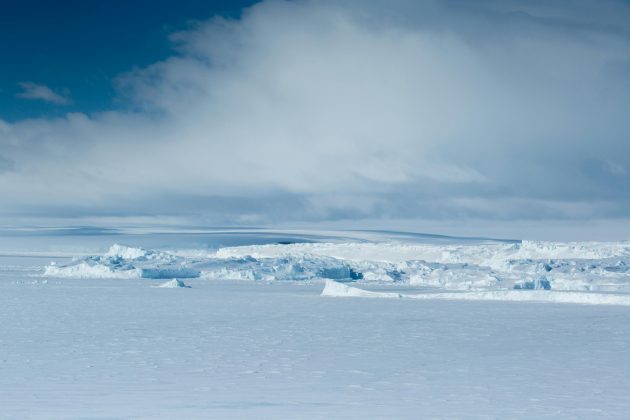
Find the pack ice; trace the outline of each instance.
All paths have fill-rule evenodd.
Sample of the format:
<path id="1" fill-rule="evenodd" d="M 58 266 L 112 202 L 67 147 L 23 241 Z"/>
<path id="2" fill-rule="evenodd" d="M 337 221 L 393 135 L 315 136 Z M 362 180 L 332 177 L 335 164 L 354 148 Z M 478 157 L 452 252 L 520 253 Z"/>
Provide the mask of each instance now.
<path id="1" fill-rule="evenodd" d="M 456 291 L 540 290 L 548 291 L 630 292 L 630 242 L 597 243 L 593 242 L 570 243 L 525 241 L 510 243 L 493 241 L 470 243 L 431 243 L 415 244 L 388 242 L 307 243 L 260 245 L 221 248 L 213 251 L 201 250 L 149 250 L 115 244 L 105 254 L 78 258 L 65 265 L 50 265 L 45 268 L 44 277 L 172 279 L 179 278 L 225 279 L 275 281 L 300 281 L 322 279 L 369 284 L 396 284 L 425 289 Z"/>

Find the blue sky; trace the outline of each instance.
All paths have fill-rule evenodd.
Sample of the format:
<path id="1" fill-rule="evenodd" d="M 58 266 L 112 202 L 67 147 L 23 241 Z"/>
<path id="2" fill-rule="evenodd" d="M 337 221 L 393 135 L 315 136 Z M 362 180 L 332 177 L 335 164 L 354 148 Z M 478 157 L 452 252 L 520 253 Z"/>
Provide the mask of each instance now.
<path id="1" fill-rule="evenodd" d="M 300 225 L 441 227 L 478 225 L 567 226 L 628 226 L 630 207 L 630 2 L 620 0 L 586 1 L 503 1 L 267 0 L 251 5 L 234 2 L 64 2 L 20 3 L 20 7 L 3 3 L 0 85 L 0 224 L 69 224 L 166 223 L 198 225 Z"/>
<path id="2" fill-rule="evenodd" d="M 93 112 L 118 106 L 113 81 L 118 75 L 135 67 L 143 67 L 172 55 L 172 46 L 168 39 L 169 33 L 186 27 L 190 20 L 204 20 L 218 14 L 226 16 L 238 17 L 243 7 L 251 5 L 254 0 L 183 0 L 175 2 L 167 0 L 146 1 L 142 0 L 66 0 L 60 1 L 38 0 L 22 0 L 0 2 L 0 56 L 4 58 L 0 70 L 0 117 L 9 121 L 37 117 L 61 116 L 70 111 Z M 43 101 L 25 101 L 15 96 L 22 90 L 19 84 L 26 81 L 42 84 L 59 91 L 68 90 L 73 102 L 63 107 L 55 107 Z"/>

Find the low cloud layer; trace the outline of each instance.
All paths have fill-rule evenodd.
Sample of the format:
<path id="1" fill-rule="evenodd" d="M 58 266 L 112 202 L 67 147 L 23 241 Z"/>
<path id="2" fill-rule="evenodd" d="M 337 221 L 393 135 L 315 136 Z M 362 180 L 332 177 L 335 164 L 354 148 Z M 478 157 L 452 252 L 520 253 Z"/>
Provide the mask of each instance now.
<path id="1" fill-rule="evenodd" d="M 123 108 L 94 115 L 70 114 L 63 118 L 29 120 L 10 124 L 0 121 L 0 188 L 3 217 L 69 217 L 178 216 L 197 223 L 265 223 L 355 219 L 482 219 L 502 221 L 517 219 L 610 219 L 630 217 L 630 6 L 625 2 L 398 1 L 264 1 L 245 11 L 239 20 L 213 19 L 172 35 L 175 54 L 165 61 L 121 75 L 116 82 Z"/>

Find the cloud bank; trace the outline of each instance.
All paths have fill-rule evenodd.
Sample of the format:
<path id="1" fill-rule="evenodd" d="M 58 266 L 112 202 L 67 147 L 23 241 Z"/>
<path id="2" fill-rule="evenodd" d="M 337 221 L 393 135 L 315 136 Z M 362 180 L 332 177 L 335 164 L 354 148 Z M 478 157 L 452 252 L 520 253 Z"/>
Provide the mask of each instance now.
<path id="1" fill-rule="evenodd" d="M 162 62 L 119 76 L 120 109 L 92 115 L 68 114 L 65 118 L 28 120 L 10 124 L 0 121 L 0 192 L 5 220 L 19 217 L 87 217 L 150 216 L 181 217 L 196 223 L 264 223 L 372 219 L 482 220 L 628 218 L 630 214 L 630 8 L 627 2 L 397 1 L 264 1 L 246 10 L 238 20 L 215 18 L 171 35 L 175 54 Z"/>

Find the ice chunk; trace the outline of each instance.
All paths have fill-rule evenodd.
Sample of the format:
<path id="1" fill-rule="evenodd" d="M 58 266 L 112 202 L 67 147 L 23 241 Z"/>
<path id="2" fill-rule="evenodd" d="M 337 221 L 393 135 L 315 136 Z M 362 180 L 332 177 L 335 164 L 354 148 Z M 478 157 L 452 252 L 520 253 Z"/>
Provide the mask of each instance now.
<path id="1" fill-rule="evenodd" d="M 522 283 L 518 283 L 514 285 L 514 289 L 519 290 L 551 290 L 551 282 L 544 276 L 532 281 L 527 281 Z"/>
<path id="2" fill-rule="evenodd" d="M 91 264 L 86 261 L 82 261 L 78 263 L 65 266 L 53 265 L 46 266 L 44 270 L 43 276 L 50 277 L 84 278 L 118 278 L 127 279 L 140 277 L 140 271 L 134 268 L 124 269 L 119 269 L 109 266 L 101 264 Z"/>
<path id="3" fill-rule="evenodd" d="M 176 277 L 183 278 L 196 278 L 200 276 L 200 271 L 183 267 L 157 267 L 155 268 L 144 268 L 140 269 L 142 278 L 155 279 L 164 279 Z"/>
<path id="4" fill-rule="evenodd" d="M 317 273 L 319 277 L 330 279 L 343 280 L 347 279 L 352 280 L 358 280 L 363 279 L 363 274 L 354 270 L 350 267 L 344 265 L 336 267 L 324 267 L 320 269 Z"/>
<path id="5" fill-rule="evenodd" d="M 185 284 L 182 280 L 177 279 L 173 279 L 171 280 L 154 287 L 161 288 L 191 288 L 191 286 Z"/>
<path id="6" fill-rule="evenodd" d="M 104 256 L 107 257 L 117 257 L 128 260 L 141 258 L 147 256 L 147 251 L 141 248 L 131 247 L 118 244 L 113 244 Z"/>
<path id="7" fill-rule="evenodd" d="M 335 297 L 365 297 L 398 298 L 402 298 L 403 294 L 395 293 L 375 292 L 363 290 L 355 287 L 351 287 L 345 284 L 330 280 L 326 280 L 324 288 L 320 296 Z"/>
<path id="8" fill-rule="evenodd" d="M 45 268 L 43 275 L 54 277 L 95 278 L 137 278 L 164 279 L 177 277 L 184 278 L 193 278 L 201 276 L 199 270 L 187 267 L 187 259 L 164 252 L 143 249 L 114 244 L 103 256 L 90 256 L 74 260 L 68 264 L 62 265 L 51 264 Z"/>

